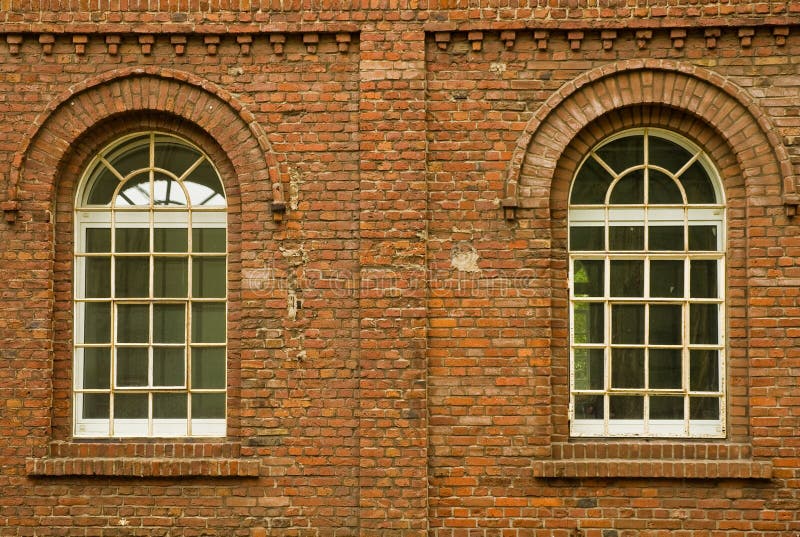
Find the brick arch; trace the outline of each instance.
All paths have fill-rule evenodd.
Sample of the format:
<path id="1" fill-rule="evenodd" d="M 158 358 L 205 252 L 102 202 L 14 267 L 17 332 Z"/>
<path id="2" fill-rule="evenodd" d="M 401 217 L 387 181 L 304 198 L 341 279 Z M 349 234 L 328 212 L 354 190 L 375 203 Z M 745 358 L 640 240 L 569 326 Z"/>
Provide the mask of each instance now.
<path id="1" fill-rule="evenodd" d="M 17 209 L 20 185 L 27 181 L 36 182 L 39 189 L 47 190 L 53 200 L 58 169 L 72 146 L 94 126 L 109 118 L 125 114 L 151 112 L 166 113 L 190 122 L 209 134 L 226 153 L 240 181 L 272 185 L 272 203 L 281 208 L 284 202 L 277 159 L 271 148 L 265 133 L 252 114 L 233 95 L 210 82 L 191 74 L 170 69 L 150 67 L 117 69 L 87 80 L 69 88 L 50 102 L 34 121 L 23 137 L 23 142 L 13 157 L 7 194 L 6 211 Z"/>
<path id="2" fill-rule="evenodd" d="M 772 176 L 787 205 L 797 205 L 796 180 L 788 153 L 767 116 L 749 97 L 744 90 L 717 74 L 706 69 L 669 60 L 634 60 L 601 67 L 583 74 L 554 93 L 538 110 L 525 128 L 512 157 L 507 176 L 505 205 L 515 207 L 543 207 L 550 203 L 552 183 L 559 159 L 576 135 L 587 125 L 614 110 L 637 105 L 656 105 L 686 111 L 703 121 L 721 135 L 733 150 L 745 181 L 757 176 Z"/>

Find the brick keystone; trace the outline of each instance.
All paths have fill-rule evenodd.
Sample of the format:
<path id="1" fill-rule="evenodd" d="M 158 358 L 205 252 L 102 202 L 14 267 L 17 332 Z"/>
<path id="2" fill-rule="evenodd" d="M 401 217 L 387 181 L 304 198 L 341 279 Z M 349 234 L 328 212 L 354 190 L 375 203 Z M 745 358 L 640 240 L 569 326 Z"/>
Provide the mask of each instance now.
<path id="1" fill-rule="evenodd" d="M 567 33 L 567 38 L 570 43 L 570 49 L 576 51 L 580 49 L 582 41 L 584 37 L 584 32 L 580 31 L 571 31 Z"/>
<path id="2" fill-rule="evenodd" d="M 6 40 L 9 46 L 9 50 L 10 54 L 15 55 L 19 55 L 21 45 L 23 41 L 23 36 L 20 34 L 6 34 Z"/>
<path id="3" fill-rule="evenodd" d="M 752 39 L 756 31 L 752 28 L 739 28 L 738 34 L 740 41 L 740 46 L 743 48 L 749 48 L 752 44 Z"/>
<path id="4" fill-rule="evenodd" d="M 140 42 L 141 50 L 143 55 L 150 55 L 152 52 L 152 47 L 155 41 L 155 37 L 151 33 L 146 35 L 140 35 L 138 38 L 139 44 Z"/>
<path id="5" fill-rule="evenodd" d="M 480 51 L 482 47 L 483 35 L 483 31 L 469 31 L 468 34 L 468 39 L 471 43 L 473 51 Z"/>
<path id="6" fill-rule="evenodd" d="M 251 51 L 251 47 L 253 40 L 252 36 L 248 34 L 237 36 L 236 40 L 240 47 L 240 51 L 241 55 L 245 56 L 249 56 Z"/>
<path id="7" fill-rule="evenodd" d="M 80 55 L 85 54 L 86 50 L 86 46 L 88 42 L 88 36 L 83 34 L 77 34 L 72 36 L 72 41 L 74 45 L 75 49 L 75 54 Z"/>
<path id="8" fill-rule="evenodd" d="M 186 49 L 187 37 L 183 35 L 174 35 L 170 37 L 170 41 L 173 46 L 176 55 L 180 56 L 185 54 Z"/>
<path id="9" fill-rule="evenodd" d="M 712 49 L 716 48 L 717 44 L 717 41 L 721 34 L 721 30 L 718 28 L 707 28 L 704 33 L 707 48 Z"/>
<path id="10" fill-rule="evenodd" d="M 271 43 L 274 53 L 278 55 L 282 55 L 284 51 L 284 47 L 286 40 L 286 36 L 283 34 L 275 33 L 269 35 L 269 42 Z"/>
<path id="11" fill-rule="evenodd" d="M 55 40 L 55 36 L 52 34 L 41 34 L 39 37 L 39 43 L 41 44 L 43 52 L 46 56 L 52 54 L 54 46 Z"/>
<path id="12" fill-rule="evenodd" d="M 348 51 L 351 40 L 351 35 L 348 33 L 336 33 L 336 40 L 338 47 L 339 52 L 345 53 Z"/>
<path id="13" fill-rule="evenodd" d="M 776 46 L 785 46 L 789 32 L 789 27 L 783 26 L 781 27 L 776 27 L 773 29 L 773 33 L 775 40 Z"/>
<path id="14" fill-rule="evenodd" d="M 436 32 L 434 38 L 438 48 L 441 50 L 446 50 L 449 43 L 451 39 L 451 32 Z"/>
<path id="15" fill-rule="evenodd" d="M 547 49 L 549 36 L 549 31 L 545 30 L 534 30 L 534 40 L 536 40 L 537 48 L 538 50 L 543 51 Z"/>
<path id="16" fill-rule="evenodd" d="M 319 35 L 316 33 L 307 33 L 303 35 L 303 41 L 309 54 L 316 54 L 318 46 L 319 40 Z"/>
<path id="17" fill-rule="evenodd" d="M 639 49 L 645 49 L 647 46 L 649 40 L 652 39 L 652 30 L 638 30 L 635 35 L 637 41 L 637 45 Z"/>
<path id="18" fill-rule="evenodd" d="M 500 38 L 504 44 L 507 49 L 511 49 L 514 47 L 516 36 L 516 32 L 512 30 L 501 31 Z"/>
<path id="19" fill-rule="evenodd" d="M 0 208 L 3 210 L 6 222 L 11 223 L 15 221 L 17 217 L 17 213 L 19 209 L 19 202 L 12 200 L 8 200 L 10 201 L 5 201 L 0 204 Z"/>
<path id="20" fill-rule="evenodd" d="M 613 48 L 614 42 L 617 37 L 617 30 L 603 30 L 601 33 L 601 38 L 604 51 L 605 50 L 610 50 Z"/>
<path id="21" fill-rule="evenodd" d="M 670 36 L 674 48 L 679 50 L 684 48 L 686 39 L 687 33 L 685 29 L 672 29 L 670 32 Z"/>
<path id="22" fill-rule="evenodd" d="M 220 41 L 220 36 L 216 35 L 210 35 L 204 37 L 204 43 L 206 46 L 208 56 L 209 55 L 214 56 L 217 54 Z"/>

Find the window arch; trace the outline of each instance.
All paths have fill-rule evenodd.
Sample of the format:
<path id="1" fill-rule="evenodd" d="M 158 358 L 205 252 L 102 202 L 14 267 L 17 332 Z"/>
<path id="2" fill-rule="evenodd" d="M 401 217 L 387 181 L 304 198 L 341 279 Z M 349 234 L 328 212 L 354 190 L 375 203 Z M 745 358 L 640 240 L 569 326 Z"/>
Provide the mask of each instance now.
<path id="1" fill-rule="evenodd" d="M 705 153 L 698 146 L 670 131 L 650 128 L 623 131 L 601 142 L 585 156 L 574 178 L 569 198 L 570 356 L 570 434 L 578 436 L 720 437 L 725 435 L 725 324 L 724 291 L 725 206 L 717 172 Z"/>
<path id="2" fill-rule="evenodd" d="M 194 145 L 173 135 L 145 131 L 121 138 L 100 151 L 86 168 L 75 200 L 74 359 L 74 435 L 81 437 L 153 437 L 224 436 L 226 432 L 226 376 L 227 232 L 226 199 L 220 176 L 210 159 Z"/>

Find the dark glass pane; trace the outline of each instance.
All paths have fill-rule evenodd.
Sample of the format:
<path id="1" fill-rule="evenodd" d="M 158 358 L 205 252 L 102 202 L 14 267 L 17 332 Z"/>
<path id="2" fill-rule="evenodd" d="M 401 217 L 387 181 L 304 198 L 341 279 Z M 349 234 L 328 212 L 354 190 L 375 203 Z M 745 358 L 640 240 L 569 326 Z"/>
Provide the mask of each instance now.
<path id="1" fill-rule="evenodd" d="M 182 347 L 153 347 L 153 382 L 154 386 L 183 386 L 185 383 L 185 349 Z"/>
<path id="2" fill-rule="evenodd" d="M 155 144 L 154 149 L 154 166 L 171 172 L 180 178 L 202 155 L 196 150 L 185 145 L 164 139 L 158 139 Z"/>
<path id="3" fill-rule="evenodd" d="M 192 419 L 223 419 L 225 416 L 225 393 L 192 393 Z"/>
<path id="4" fill-rule="evenodd" d="M 185 343 L 185 304 L 153 304 L 153 342 L 158 343 Z"/>
<path id="5" fill-rule="evenodd" d="M 206 389 L 225 388 L 226 384 L 226 353 L 224 347 L 194 347 L 192 350 L 192 362 L 191 377 L 193 389 Z"/>
<path id="6" fill-rule="evenodd" d="M 575 390 L 602 390 L 604 386 L 604 353 L 603 349 L 594 349 L 576 348 L 574 351 L 574 362 Z"/>
<path id="7" fill-rule="evenodd" d="M 594 297 L 599 297 L 603 296 L 604 279 L 604 261 L 600 260 L 576 260 L 574 263 L 574 296 L 581 297 L 589 296 Z"/>
<path id="8" fill-rule="evenodd" d="M 680 389 L 682 386 L 682 362 L 681 349 L 649 349 L 649 362 L 648 366 L 649 382 L 649 388 L 654 389 Z"/>
<path id="9" fill-rule="evenodd" d="M 693 204 L 713 204 L 717 203 L 716 195 L 711 180 L 700 162 L 696 162 L 686 170 L 679 178 L 683 186 L 686 193 L 688 203 Z"/>
<path id="10" fill-rule="evenodd" d="M 111 333 L 111 314 L 110 303 L 104 302 L 100 303 L 85 303 L 83 307 L 85 312 L 84 325 L 84 343 L 110 343 Z"/>
<path id="11" fill-rule="evenodd" d="M 117 319 L 117 332 L 118 336 L 117 341 L 121 343 L 147 343 L 149 334 L 149 306 L 145 304 L 119 304 L 117 310 L 118 314 Z"/>
<path id="12" fill-rule="evenodd" d="M 690 419 L 697 420 L 715 420 L 719 419 L 719 399 L 715 397 L 697 397 L 693 398 L 690 398 Z"/>
<path id="13" fill-rule="evenodd" d="M 154 292 L 154 297 L 166 297 L 183 298 L 187 297 L 188 289 L 188 260 L 184 258 L 154 258 L 154 274 L 153 278 Z"/>
<path id="14" fill-rule="evenodd" d="M 604 343 L 604 303 L 589 303 L 581 302 L 574 304 L 574 342 L 578 344 L 591 343 Z"/>
<path id="15" fill-rule="evenodd" d="M 148 398 L 147 394 L 130 394 L 116 393 L 114 399 L 114 415 L 115 419 L 146 419 L 148 416 Z"/>
<path id="16" fill-rule="evenodd" d="M 690 296 L 694 298 L 716 298 L 718 289 L 717 274 L 717 261 L 713 260 L 692 260 L 690 263 Z"/>
<path id="17" fill-rule="evenodd" d="M 649 332 L 649 343 L 655 345 L 680 345 L 682 342 L 682 306 L 678 305 L 650 305 Z"/>
<path id="18" fill-rule="evenodd" d="M 668 298 L 683 297 L 684 291 L 684 265 L 683 261 L 666 260 L 654 260 L 650 262 L 650 297 L 663 297 Z"/>
<path id="19" fill-rule="evenodd" d="M 600 251 L 604 250 L 604 229 L 601 227 L 580 227 L 574 226 L 570 228 L 570 250 L 575 251 Z"/>
<path id="20" fill-rule="evenodd" d="M 154 228 L 154 252 L 188 252 L 188 237 L 186 228 Z"/>
<path id="21" fill-rule="evenodd" d="M 155 393 L 153 396 L 153 419 L 187 419 L 187 409 L 188 411 L 187 395 L 184 393 Z"/>
<path id="22" fill-rule="evenodd" d="M 192 252 L 226 252 L 226 243 L 225 228 L 194 228 L 192 231 Z"/>
<path id="23" fill-rule="evenodd" d="M 118 298 L 125 298 L 136 297 L 141 298 L 149 296 L 149 257 L 115 257 L 116 268 L 115 277 L 115 296 Z"/>
<path id="24" fill-rule="evenodd" d="M 194 302 L 192 305 L 192 323 L 191 331 L 192 341 L 198 343 L 224 343 L 226 332 L 225 303 L 202 303 Z"/>
<path id="25" fill-rule="evenodd" d="M 224 257 L 193 257 L 192 280 L 193 285 L 192 296 L 196 298 L 224 298 L 226 294 L 226 265 Z"/>
<path id="26" fill-rule="evenodd" d="M 644 349 L 640 348 L 612 348 L 611 353 L 612 357 L 611 362 L 611 384 L 612 388 L 644 388 L 645 384 L 644 365 Z"/>
<path id="27" fill-rule="evenodd" d="M 186 206 L 187 202 L 185 194 L 179 183 L 165 175 L 156 173 L 154 174 L 153 193 L 153 204 L 159 206 Z"/>
<path id="28" fill-rule="evenodd" d="M 581 395 L 575 397 L 575 419 L 603 419 L 604 416 L 603 395 L 593 395 L 587 396 Z"/>
<path id="29" fill-rule="evenodd" d="M 149 167 L 149 135 L 142 135 L 128 141 L 119 148 L 106 156 L 107 159 L 123 178 L 133 171 Z"/>
<path id="30" fill-rule="evenodd" d="M 196 168 L 183 182 L 189 194 L 191 202 L 193 206 L 225 206 L 225 198 L 221 182 L 215 170 L 208 161 L 204 161 L 201 165 Z"/>
<path id="31" fill-rule="evenodd" d="M 149 252 L 149 229 L 139 227 L 135 228 L 115 228 L 115 240 L 116 238 L 115 249 L 116 252 Z"/>
<path id="32" fill-rule="evenodd" d="M 613 178 L 593 157 L 589 157 L 582 166 L 576 178 L 572 189 L 570 201 L 571 204 L 604 204 L 606 195 L 608 188 L 613 180 Z"/>
<path id="33" fill-rule="evenodd" d="M 111 251 L 111 233 L 109 228 L 86 228 L 86 246 L 85 251 L 89 253 L 105 253 Z"/>
<path id="34" fill-rule="evenodd" d="M 677 184 L 668 176 L 656 170 L 651 169 L 648 174 L 649 178 L 648 189 L 648 202 L 651 204 L 683 204 L 683 198 Z"/>
<path id="35" fill-rule="evenodd" d="M 106 389 L 110 387 L 110 348 L 105 347 L 103 348 L 85 348 L 82 350 L 83 354 L 83 365 L 82 388 L 87 389 Z"/>
<path id="36" fill-rule="evenodd" d="M 694 251 L 718 251 L 717 229 L 717 226 L 702 226 L 698 225 L 689 227 L 689 250 Z"/>
<path id="37" fill-rule="evenodd" d="M 690 350 L 690 389 L 693 391 L 719 391 L 719 374 L 718 351 L 714 350 Z"/>
<path id="38" fill-rule="evenodd" d="M 643 419 L 644 411 L 643 396 L 612 396 L 609 398 L 610 404 L 610 419 Z"/>
<path id="39" fill-rule="evenodd" d="M 719 335 L 718 330 L 718 306 L 715 304 L 690 304 L 690 343 L 695 344 L 717 344 Z"/>
<path id="40" fill-rule="evenodd" d="M 143 173 L 135 176 L 125 182 L 117 196 L 115 202 L 116 206 L 148 206 L 150 202 L 150 185 L 148 173 Z"/>
<path id="41" fill-rule="evenodd" d="M 644 344 L 644 305 L 637 304 L 631 305 L 614 304 L 612 307 L 612 344 Z"/>
<path id="42" fill-rule="evenodd" d="M 684 417 L 684 401 L 683 397 L 677 396 L 666 396 L 664 397 L 651 397 L 649 401 L 650 407 L 650 419 L 655 420 L 682 420 Z"/>
<path id="43" fill-rule="evenodd" d="M 91 185 L 87 198 L 87 205 L 108 205 L 111 201 L 116 188 L 119 184 L 119 180 L 105 165 L 101 163 L 92 174 L 92 178 L 89 179 L 88 184 Z"/>
<path id="44" fill-rule="evenodd" d="M 605 145 L 596 151 L 597 155 L 612 169 L 618 174 L 633 166 L 639 165 L 644 163 L 644 137 L 640 134 L 636 134 L 618 139 Z"/>
<path id="45" fill-rule="evenodd" d="M 681 226 L 649 226 L 648 232 L 649 249 L 655 251 L 680 251 L 684 249 L 684 228 Z"/>
<path id="46" fill-rule="evenodd" d="M 644 228 L 640 226 L 612 226 L 609 230 L 609 249 L 620 251 L 639 251 L 644 249 Z"/>
<path id="47" fill-rule="evenodd" d="M 636 260 L 612 260 L 610 263 L 610 292 L 612 297 L 643 297 L 644 289 L 644 261 Z"/>
<path id="48" fill-rule="evenodd" d="M 621 178 L 614 186 L 610 198 L 610 203 L 615 204 L 644 204 L 644 174 L 643 170 L 636 170 Z"/>
<path id="49" fill-rule="evenodd" d="M 149 367 L 148 358 L 148 349 L 145 347 L 117 347 L 116 382 L 117 386 L 125 387 L 144 386 L 148 386 L 148 371 Z"/>
<path id="50" fill-rule="evenodd" d="M 85 259 L 85 273 L 84 277 L 85 285 L 85 298 L 106 298 L 111 296 L 111 261 L 109 257 L 91 257 Z"/>
<path id="51" fill-rule="evenodd" d="M 648 135 L 649 157 L 649 164 L 664 168 L 674 173 L 678 171 L 691 159 L 693 155 L 679 145 L 666 139 L 656 136 Z"/>
<path id="52" fill-rule="evenodd" d="M 83 403 L 82 417 L 85 419 L 108 419 L 110 414 L 109 393 L 88 393 L 82 395 Z"/>

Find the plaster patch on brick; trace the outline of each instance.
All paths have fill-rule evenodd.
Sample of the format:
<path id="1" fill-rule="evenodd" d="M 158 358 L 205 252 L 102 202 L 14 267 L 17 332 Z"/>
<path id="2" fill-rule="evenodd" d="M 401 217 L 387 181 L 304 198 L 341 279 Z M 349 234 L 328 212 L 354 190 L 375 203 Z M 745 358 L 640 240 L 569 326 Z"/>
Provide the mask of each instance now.
<path id="1" fill-rule="evenodd" d="M 300 172 L 294 168 L 290 168 L 289 171 L 290 182 L 289 189 L 289 206 L 291 210 L 297 210 L 299 202 L 299 192 L 303 181 Z"/>
<path id="2" fill-rule="evenodd" d="M 478 266 L 479 254 L 472 245 L 464 242 L 463 242 L 456 245 L 451 252 L 451 266 L 458 271 L 467 272 L 480 272 L 481 270 Z"/>

